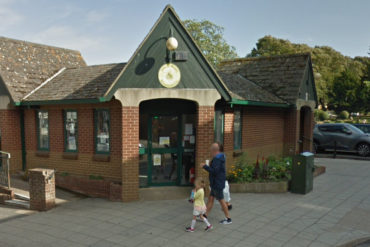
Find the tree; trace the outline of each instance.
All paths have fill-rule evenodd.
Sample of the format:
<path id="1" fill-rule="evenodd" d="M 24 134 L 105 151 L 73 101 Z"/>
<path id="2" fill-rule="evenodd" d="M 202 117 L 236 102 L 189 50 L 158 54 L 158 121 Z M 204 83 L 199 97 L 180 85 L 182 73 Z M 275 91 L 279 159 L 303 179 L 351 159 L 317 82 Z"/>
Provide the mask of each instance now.
<path id="1" fill-rule="evenodd" d="M 362 81 L 360 75 L 350 68 L 346 68 L 340 75 L 334 78 L 334 83 L 332 89 L 330 93 L 330 106 L 338 112 L 345 110 L 352 112 L 359 112 L 368 111 L 370 106 L 370 88 L 365 81 Z"/>
<path id="2" fill-rule="evenodd" d="M 205 56 L 212 65 L 217 66 L 219 62 L 223 60 L 228 59 L 236 58 L 237 56 L 235 47 L 229 45 L 226 41 L 223 36 L 224 32 L 224 28 L 213 23 L 207 20 L 198 21 L 196 20 L 185 20 L 184 23 L 185 26 Z"/>

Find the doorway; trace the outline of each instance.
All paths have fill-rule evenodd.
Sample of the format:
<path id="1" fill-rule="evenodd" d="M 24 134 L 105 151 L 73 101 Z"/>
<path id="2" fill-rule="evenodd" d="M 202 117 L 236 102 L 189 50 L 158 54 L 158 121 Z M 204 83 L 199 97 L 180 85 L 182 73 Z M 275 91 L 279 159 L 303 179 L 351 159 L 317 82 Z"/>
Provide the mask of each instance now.
<path id="1" fill-rule="evenodd" d="M 165 186 L 175 186 L 190 185 L 190 172 L 195 163 L 195 159 L 196 105 L 193 101 L 167 99 L 162 99 L 158 100 L 153 100 L 145 101 L 140 104 L 140 148 L 139 171 L 140 187 Z"/>

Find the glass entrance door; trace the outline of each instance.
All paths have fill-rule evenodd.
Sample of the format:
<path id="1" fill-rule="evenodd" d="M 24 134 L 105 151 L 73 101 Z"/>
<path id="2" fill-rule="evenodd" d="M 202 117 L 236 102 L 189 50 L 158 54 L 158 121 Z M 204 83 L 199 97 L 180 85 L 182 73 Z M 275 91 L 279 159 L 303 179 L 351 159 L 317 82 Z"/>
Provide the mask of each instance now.
<path id="1" fill-rule="evenodd" d="M 182 161 L 182 151 L 181 140 L 182 136 L 181 131 L 181 115 L 151 115 L 149 119 L 148 128 L 148 161 L 149 165 L 148 174 L 148 185 L 175 185 L 180 184 Z"/>

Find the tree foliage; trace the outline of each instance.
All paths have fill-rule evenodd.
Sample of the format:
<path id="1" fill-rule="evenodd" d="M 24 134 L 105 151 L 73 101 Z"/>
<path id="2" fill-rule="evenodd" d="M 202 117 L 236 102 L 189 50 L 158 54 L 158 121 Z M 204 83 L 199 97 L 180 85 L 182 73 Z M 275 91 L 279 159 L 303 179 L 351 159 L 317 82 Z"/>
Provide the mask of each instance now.
<path id="1" fill-rule="evenodd" d="M 347 102 L 343 99 L 337 97 L 345 95 L 346 100 L 355 99 L 351 96 L 355 92 L 360 93 L 359 98 L 368 89 L 366 81 L 370 81 L 370 57 L 360 57 L 352 58 L 344 55 L 328 46 L 319 46 L 311 47 L 305 44 L 295 44 L 287 40 L 275 38 L 271 36 L 266 36 L 258 40 L 254 49 L 247 56 L 251 57 L 264 56 L 287 54 L 304 53 L 309 52 L 311 55 L 317 91 L 318 97 L 321 104 L 329 103 L 329 106 L 338 111 L 343 110 L 352 110 L 362 108 L 358 106 L 351 107 L 354 102 Z M 339 88 L 341 88 L 347 92 L 332 91 Z M 365 103 L 366 97 L 364 96 L 360 101 Z M 361 87 L 365 91 L 357 92 Z M 350 84 L 355 88 L 349 88 Z M 347 83 L 343 80 L 349 80 Z M 336 85 L 338 81 L 339 85 Z"/>
<path id="2" fill-rule="evenodd" d="M 222 60 L 236 58 L 237 56 L 235 47 L 229 45 L 223 37 L 224 33 L 224 28 L 213 23 L 207 20 L 198 21 L 196 20 L 185 20 L 184 23 L 185 26 L 209 62 L 215 66 Z"/>

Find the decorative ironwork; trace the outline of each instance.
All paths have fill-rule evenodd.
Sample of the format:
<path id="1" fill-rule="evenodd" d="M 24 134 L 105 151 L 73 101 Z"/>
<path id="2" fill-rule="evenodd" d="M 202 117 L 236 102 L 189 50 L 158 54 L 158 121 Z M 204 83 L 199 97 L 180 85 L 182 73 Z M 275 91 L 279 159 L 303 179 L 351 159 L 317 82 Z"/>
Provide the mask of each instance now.
<path id="1" fill-rule="evenodd" d="M 10 176 L 9 172 L 10 160 L 11 154 L 6 152 L 0 151 L 0 185 L 10 188 Z"/>

